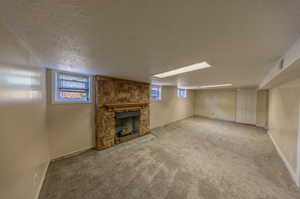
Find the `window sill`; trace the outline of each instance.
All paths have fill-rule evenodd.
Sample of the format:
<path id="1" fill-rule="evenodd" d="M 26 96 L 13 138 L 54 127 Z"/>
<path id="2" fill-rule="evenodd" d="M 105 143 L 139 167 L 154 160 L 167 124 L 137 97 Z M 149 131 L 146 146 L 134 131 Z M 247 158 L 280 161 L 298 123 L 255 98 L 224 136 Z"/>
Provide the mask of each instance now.
<path id="1" fill-rule="evenodd" d="M 63 104 L 93 104 L 93 102 L 91 101 L 85 101 L 87 102 L 83 101 L 52 101 L 53 106 L 54 105 L 58 104 L 56 105 Z"/>

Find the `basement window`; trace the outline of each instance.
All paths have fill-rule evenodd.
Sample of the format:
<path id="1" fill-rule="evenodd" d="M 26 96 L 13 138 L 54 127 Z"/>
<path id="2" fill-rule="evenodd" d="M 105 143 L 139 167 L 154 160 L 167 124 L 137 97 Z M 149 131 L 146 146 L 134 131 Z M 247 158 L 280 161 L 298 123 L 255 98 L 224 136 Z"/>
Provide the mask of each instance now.
<path id="1" fill-rule="evenodd" d="M 53 71 L 53 76 L 52 74 L 53 80 L 53 102 L 56 103 L 72 103 L 76 102 L 81 103 L 87 103 L 91 102 L 91 80 L 90 76 L 75 74 L 64 72 Z"/>
<path id="2" fill-rule="evenodd" d="M 186 98 L 187 96 L 186 89 L 180 89 L 179 87 L 178 92 L 179 93 L 177 93 L 179 98 Z"/>
<path id="3" fill-rule="evenodd" d="M 152 84 L 151 89 L 151 94 L 150 92 L 151 99 L 156 101 L 161 100 L 161 87 L 159 86 L 153 86 Z"/>

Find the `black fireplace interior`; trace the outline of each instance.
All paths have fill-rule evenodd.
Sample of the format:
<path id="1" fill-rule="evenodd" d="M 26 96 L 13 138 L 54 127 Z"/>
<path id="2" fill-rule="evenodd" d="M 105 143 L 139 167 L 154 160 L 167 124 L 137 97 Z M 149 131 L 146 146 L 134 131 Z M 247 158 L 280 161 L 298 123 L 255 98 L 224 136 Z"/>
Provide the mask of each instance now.
<path id="1" fill-rule="evenodd" d="M 118 112 L 117 111 L 115 115 L 116 123 L 116 136 L 119 137 L 123 137 L 138 133 L 139 133 L 140 114 L 140 110 L 136 110 L 134 111 Z"/>

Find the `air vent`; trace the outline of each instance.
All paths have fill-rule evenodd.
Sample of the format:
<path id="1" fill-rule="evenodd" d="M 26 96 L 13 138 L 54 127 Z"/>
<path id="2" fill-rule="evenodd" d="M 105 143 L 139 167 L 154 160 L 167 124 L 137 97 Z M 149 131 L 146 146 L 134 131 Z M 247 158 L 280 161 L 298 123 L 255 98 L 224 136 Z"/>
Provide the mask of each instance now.
<path id="1" fill-rule="evenodd" d="M 279 69 L 282 70 L 284 67 L 284 61 L 283 57 L 280 61 Z"/>

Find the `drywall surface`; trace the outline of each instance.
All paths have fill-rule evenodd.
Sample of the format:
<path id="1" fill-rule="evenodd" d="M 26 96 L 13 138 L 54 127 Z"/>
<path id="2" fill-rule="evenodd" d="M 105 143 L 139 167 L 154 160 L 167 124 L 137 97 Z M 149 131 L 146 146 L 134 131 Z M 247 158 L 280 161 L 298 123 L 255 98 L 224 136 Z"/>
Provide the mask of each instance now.
<path id="1" fill-rule="evenodd" d="M 269 132 L 275 142 L 287 161 L 291 168 L 296 172 L 297 160 L 297 143 L 299 115 L 300 89 L 300 79 L 295 80 L 277 87 L 270 90 L 269 103 Z"/>
<path id="2" fill-rule="evenodd" d="M 235 121 L 236 115 L 236 89 L 213 89 L 209 90 L 200 90 L 196 91 L 195 102 L 195 115 L 197 115 L 211 118 L 224 120 L 231 121 Z"/>
<path id="3" fill-rule="evenodd" d="M 300 38 L 288 49 L 283 58 L 284 58 L 284 67 L 287 67 L 300 58 Z"/>
<path id="4" fill-rule="evenodd" d="M 158 101 L 151 101 L 150 104 L 150 129 L 151 129 L 165 125 L 194 115 L 194 91 L 188 90 L 187 91 L 187 97 L 185 98 L 178 98 L 177 95 L 177 89 L 178 88 L 174 87 L 164 86 L 166 87 L 162 87 L 162 99 Z"/>
<path id="5" fill-rule="evenodd" d="M 261 82 L 259 86 L 261 88 L 272 88 L 280 85 L 289 81 L 292 81 L 298 78 L 299 70 L 299 63 L 296 62 L 299 61 L 300 55 L 300 39 L 298 39 L 285 53 L 281 58 L 281 59 L 276 61 L 269 72 L 264 78 Z"/>
<path id="6" fill-rule="evenodd" d="M 212 89 L 210 90 L 200 90 L 196 91 L 195 100 L 195 115 L 197 115 L 211 118 L 224 120 L 231 121 L 236 121 L 237 99 L 237 89 Z M 256 126 L 263 127 L 267 128 L 268 120 L 268 90 L 257 90 L 256 107 Z"/>
<path id="7" fill-rule="evenodd" d="M 237 99 L 236 118 L 236 122 L 246 124 L 256 125 L 256 114 L 257 94 L 257 90 L 254 88 L 239 88 L 241 89 L 237 89 Z"/>
<path id="8" fill-rule="evenodd" d="M 31 53 L 23 47 L 17 39 L 0 24 L 0 118 L 0 199 L 33 199 L 37 198 L 49 162 L 48 149 L 48 142 L 46 120 L 46 98 L 45 75 L 45 69 L 39 67 Z"/>
<path id="9" fill-rule="evenodd" d="M 88 149 L 94 147 L 94 109 L 95 107 L 93 103 L 78 103 L 56 104 L 52 104 L 52 91 L 51 70 L 47 70 L 47 79 L 48 97 L 47 110 L 48 122 L 49 140 L 50 158 L 55 159 L 76 152 Z"/>
<path id="10" fill-rule="evenodd" d="M 256 125 L 260 127 L 267 128 L 268 126 L 268 97 L 269 93 L 268 90 L 260 90 L 257 92 L 257 96 L 256 113 Z"/>

